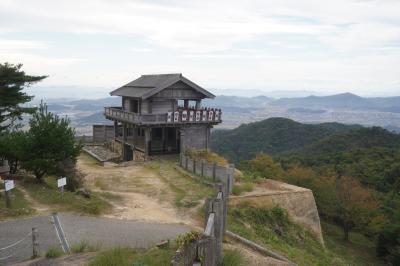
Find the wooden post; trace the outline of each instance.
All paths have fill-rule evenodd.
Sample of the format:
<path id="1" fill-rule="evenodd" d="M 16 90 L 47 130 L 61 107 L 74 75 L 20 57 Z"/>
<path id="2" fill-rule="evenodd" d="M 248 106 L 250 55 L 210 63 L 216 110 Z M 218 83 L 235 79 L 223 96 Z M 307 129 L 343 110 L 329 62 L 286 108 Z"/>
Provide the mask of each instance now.
<path id="1" fill-rule="evenodd" d="M 151 128 L 145 128 L 145 155 L 146 157 L 150 155 L 151 151 L 150 152 L 151 146 L 151 142 L 150 144 L 151 138 Z"/>
<path id="2" fill-rule="evenodd" d="M 222 250 L 223 230 L 222 225 L 223 227 L 223 222 L 222 199 L 214 199 L 213 204 L 213 210 L 215 215 L 214 224 L 215 247 L 215 255 L 217 266 L 221 262 L 222 256 Z"/>
<path id="3" fill-rule="evenodd" d="M 37 230 L 36 228 L 32 228 L 32 258 L 34 258 L 38 257 L 39 252 L 38 249 L 39 245 L 37 239 Z"/>
<path id="4" fill-rule="evenodd" d="M 214 182 L 216 179 L 216 172 L 217 164 L 215 161 L 213 164 L 213 177 L 212 175 Z"/>
<path id="5" fill-rule="evenodd" d="M 114 122 L 114 140 L 118 138 L 119 134 L 118 125 L 118 123 L 116 119 Z"/>
<path id="6" fill-rule="evenodd" d="M 185 168 L 187 171 L 188 167 L 188 162 L 189 158 L 190 157 L 186 156 L 185 163 Z"/>
<path id="7" fill-rule="evenodd" d="M 201 161 L 201 176 L 204 176 L 204 167 L 205 161 L 203 158 Z"/>
<path id="8" fill-rule="evenodd" d="M 10 191 L 5 191 L 5 200 L 6 206 L 7 208 L 11 208 L 11 202 L 10 195 Z"/>

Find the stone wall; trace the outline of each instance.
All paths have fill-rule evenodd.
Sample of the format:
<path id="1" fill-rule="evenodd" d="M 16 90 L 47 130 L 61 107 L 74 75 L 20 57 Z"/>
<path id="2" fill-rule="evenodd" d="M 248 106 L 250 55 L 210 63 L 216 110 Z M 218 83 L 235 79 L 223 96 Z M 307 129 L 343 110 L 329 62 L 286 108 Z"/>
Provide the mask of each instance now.
<path id="1" fill-rule="evenodd" d="M 293 186 L 296 190 L 268 192 L 260 194 L 237 196 L 231 196 L 229 199 L 229 205 L 233 207 L 241 204 L 246 203 L 256 207 L 265 207 L 270 208 L 276 206 L 278 206 L 286 210 L 293 221 L 309 230 L 315 234 L 322 244 L 323 243 L 323 239 L 319 216 L 317 208 L 312 191 L 311 190 Z M 289 186 L 286 183 L 285 186 Z"/>

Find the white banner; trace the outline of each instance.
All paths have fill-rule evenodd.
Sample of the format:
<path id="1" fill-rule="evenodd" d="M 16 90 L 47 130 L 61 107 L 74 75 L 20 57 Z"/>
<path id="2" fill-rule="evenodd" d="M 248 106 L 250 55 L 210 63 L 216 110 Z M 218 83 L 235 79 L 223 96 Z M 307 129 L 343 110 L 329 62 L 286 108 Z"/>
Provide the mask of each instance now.
<path id="1" fill-rule="evenodd" d="M 168 112 L 167 115 L 167 122 L 170 123 L 172 122 L 172 112 Z"/>
<path id="2" fill-rule="evenodd" d="M 15 187 L 14 180 L 5 180 L 5 191 L 8 191 L 14 188 Z"/>
<path id="3" fill-rule="evenodd" d="M 58 186 L 58 187 L 62 187 L 66 185 L 66 177 L 62 177 L 64 178 L 61 178 L 57 180 Z"/>

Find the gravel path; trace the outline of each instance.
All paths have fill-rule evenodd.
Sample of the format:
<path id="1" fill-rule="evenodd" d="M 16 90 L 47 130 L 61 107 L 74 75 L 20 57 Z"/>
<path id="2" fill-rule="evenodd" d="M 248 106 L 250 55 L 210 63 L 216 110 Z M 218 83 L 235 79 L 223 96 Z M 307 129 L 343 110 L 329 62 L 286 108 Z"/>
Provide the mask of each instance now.
<path id="1" fill-rule="evenodd" d="M 59 213 L 59 219 L 68 242 L 70 246 L 83 240 L 88 242 L 93 245 L 100 245 L 101 247 L 122 246 L 128 246 L 136 248 L 147 248 L 163 240 L 175 238 L 178 235 L 186 232 L 191 229 L 186 226 L 178 224 L 167 224 L 149 223 L 108 218 L 80 216 L 66 213 Z M 16 220 L 0 222 L 0 258 L 4 258 L 10 255 L 14 255 L 11 258 L 0 260 L 0 265 L 7 265 L 29 259 L 32 255 L 32 240 L 29 234 L 34 226 L 38 229 L 38 239 L 40 252 L 44 253 L 51 247 L 59 247 L 60 243 L 55 231 L 51 216 L 46 216 L 48 215 Z M 16 246 L 6 250 L 1 249 L 14 243 L 25 237 L 27 238 Z"/>

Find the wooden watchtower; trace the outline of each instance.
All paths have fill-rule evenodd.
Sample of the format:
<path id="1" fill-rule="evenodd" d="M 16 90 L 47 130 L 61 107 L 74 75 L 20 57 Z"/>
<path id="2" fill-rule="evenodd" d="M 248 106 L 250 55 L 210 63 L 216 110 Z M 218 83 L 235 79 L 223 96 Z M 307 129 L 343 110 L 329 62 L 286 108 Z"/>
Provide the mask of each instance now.
<path id="1" fill-rule="evenodd" d="M 199 149 L 209 149 L 210 129 L 215 125 L 222 122 L 220 109 L 201 107 L 202 99 L 215 97 L 214 95 L 186 78 L 181 74 L 161 74 L 159 75 L 143 75 L 137 79 L 111 92 L 111 96 L 121 96 L 121 107 L 105 107 L 104 115 L 108 119 L 114 121 L 114 139 L 122 144 L 122 152 L 124 160 L 131 160 L 139 156 L 146 156 L 156 154 L 178 153 L 186 148 Z"/>

